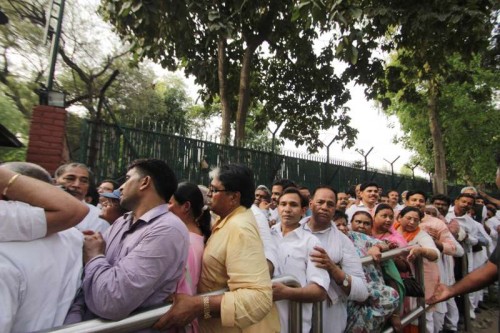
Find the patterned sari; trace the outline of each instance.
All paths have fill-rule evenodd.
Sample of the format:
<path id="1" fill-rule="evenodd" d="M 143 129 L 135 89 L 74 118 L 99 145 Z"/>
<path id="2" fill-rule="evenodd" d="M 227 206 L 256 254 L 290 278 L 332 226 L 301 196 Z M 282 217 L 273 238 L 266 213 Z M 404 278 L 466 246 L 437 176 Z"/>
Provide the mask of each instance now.
<path id="1" fill-rule="evenodd" d="M 349 301 L 347 310 L 348 316 L 345 332 L 360 333 L 371 332 L 381 332 L 387 319 L 398 309 L 400 297 L 396 290 L 386 285 L 384 278 L 383 270 L 387 272 L 387 277 L 392 277 L 397 272 L 393 260 L 382 262 L 380 266 L 375 264 L 363 265 L 368 287 L 369 295 L 368 299 L 362 303 Z M 350 231 L 347 235 L 351 240 L 355 246 L 359 256 L 362 257 L 368 255 L 368 250 L 380 241 L 374 238 L 361 233 Z M 399 277 L 398 288 L 400 283 L 402 287 L 397 289 L 405 290 Z"/>

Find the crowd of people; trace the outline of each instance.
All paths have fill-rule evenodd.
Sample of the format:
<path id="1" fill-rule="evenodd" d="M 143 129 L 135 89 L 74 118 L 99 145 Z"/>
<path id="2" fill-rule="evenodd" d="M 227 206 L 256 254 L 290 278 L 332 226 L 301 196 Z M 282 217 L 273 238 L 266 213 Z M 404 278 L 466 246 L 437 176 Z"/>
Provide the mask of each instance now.
<path id="1" fill-rule="evenodd" d="M 0 164 L 0 310 L 0 332 L 31 332 L 92 319 L 121 320 L 133 313 L 170 302 L 172 307 L 148 331 L 191 332 L 289 332 L 289 301 L 302 302 L 302 332 L 310 332 L 312 327 L 312 303 L 322 302 L 322 332 L 379 332 L 391 326 L 395 332 L 417 332 L 416 321 L 404 327 L 400 318 L 417 307 L 416 297 L 424 297 L 429 306 L 425 314 L 426 333 L 457 332 L 464 302 L 469 302 L 471 318 L 484 306 L 484 286 L 497 280 L 500 255 L 497 245 L 500 223 L 499 201 L 472 187 L 465 187 L 454 200 L 440 193 L 429 198 L 426 192 L 413 189 L 402 192 L 392 189 L 385 191 L 372 181 L 341 192 L 322 184 L 311 190 L 286 178 L 277 180 L 270 186 L 255 186 L 253 171 L 244 165 L 230 164 L 211 170 L 208 187 L 179 180 L 164 160 L 140 159 L 129 165 L 122 185 L 110 179 L 101 180 L 96 188 L 97 198 L 88 197 L 93 178 L 88 166 L 80 163 L 62 164 L 52 176 L 40 166 L 22 161 Z M 290 274 L 300 283 L 300 287 L 292 287 L 271 279 Z M 416 260 L 422 258 L 424 286 L 415 285 Z M 382 253 L 394 249 L 407 249 L 390 260 L 381 260 Z M 372 263 L 363 265 L 361 258 L 372 257 Z M 210 294 L 225 289 L 224 294 Z M 458 295 L 471 291 L 465 298 Z"/>

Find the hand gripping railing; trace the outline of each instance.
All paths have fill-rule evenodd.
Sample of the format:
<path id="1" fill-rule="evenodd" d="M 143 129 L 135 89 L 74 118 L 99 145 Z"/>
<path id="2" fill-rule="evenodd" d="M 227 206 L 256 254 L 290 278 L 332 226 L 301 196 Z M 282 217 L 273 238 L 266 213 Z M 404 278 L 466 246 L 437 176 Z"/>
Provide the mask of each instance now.
<path id="1" fill-rule="evenodd" d="M 99 332 L 113 333 L 116 332 L 129 332 L 149 328 L 164 314 L 171 308 L 171 304 L 167 304 L 159 307 L 134 314 L 120 321 L 109 321 L 101 319 L 94 319 L 75 324 L 62 326 L 38 332 L 78 333 Z M 418 299 L 417 307 L 401 319 L 402 325 L 405 326 L 418 318 L 420 333 L 425 332 L 425 301 L 423 297 Z M 289 332 L 298 333 L 302 333 L 302 318 L 301 303 L 290 301 L 289 328 Z M 312 333 L 323 333 L 323 325 L 322 302 L 315 302 L 313 306 Z M 272 283 L 282 283 L 290 287 L 301 287 L 299 282 L 294 276 L 282 276 L 273 279 Z M 402 253 L 409 251 L 413 246 L 396 249 L 382 253 L 381 261 L 392 259 Z M 422 259 L 418 257 L 415 262 L 416 278 L 417 282 L 424 286 Z M 374 262 L 372 256 L 366 256 L 360 259 L 363 265 L 371 264 Z M 223 289 L 216 291 L 199 295 L 221 295 L 228 289 Z M 393 328 L 388 328 L 383 333 L 389 333 L 393 332 Z"/>
<path id="2" fill-rule="evenodd" d="M 419 324 L 418 323 L 420 333 L 425 332 L 425 298 L 423 297 L 417 299 L 417 308 L 413 310 L 401 319 L 402 326 L 406 326 L 416 319 L 418 318 Z M 322 324 L 322 302 L 317 302 L 313 304 L 312 333 L 323 333 Z M 403 253 L 407 252 L 416 246 L 407 246 L 409 247 L 395 249 L 382 253 L 381 257 L 381 261 L 385 261 L 398 256 Z M 414 263 L 416 272 L 415 277 L 418 283 L 424 286 L 423 271 L 422 260 L 419 256 Z M 361 259 L 361 264 L 366 265 L 374 263 L 372 256 L 366 256 Z M 385 330 L 384 333 L 391 333 L 394 331 L 392 327 Z"/>
<path id="3" fill-rule="evenodd" d="M 47 332 L 70 333 L 88 333 L 92 332 L 121 333 L 137 331 L 137 330 L 150 328 L 157 320 L 171 308 L 171 304 L 167 304 L 156 308 L 133 314 L 123 320 L 115 321 L 111 321 L 100 319 L 94 319 L 75 324 L 62 326 L 41 331 L 39 333 Z M 302 324 L 302 318 L 301 303 L 297 302 L 290 302 L 290 312 L 294 316 L 290 315 L 290 330 L 293 332 L 301 332 Z M 295 277 L 287 275 L 275 278 L 271 281 L 274 283 L 282 283 L 290 287 L 301 287 L 300 283 Z M 212 292 L 201 294 L 199 296 L 206 295 L 212 296 L 217 295 L 221 295 L 228 290 L 224 289 Z"/>

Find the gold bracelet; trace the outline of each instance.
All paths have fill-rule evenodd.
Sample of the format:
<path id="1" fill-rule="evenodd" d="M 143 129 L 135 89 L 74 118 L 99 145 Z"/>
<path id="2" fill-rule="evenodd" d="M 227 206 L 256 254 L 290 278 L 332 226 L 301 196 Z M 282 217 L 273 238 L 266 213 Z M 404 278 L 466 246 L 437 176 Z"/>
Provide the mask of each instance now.
<path id="1" fill-rule="evenodd" d="M 21 174 L 15 174 L 15 175 L 11 177 L 3 191 L 2 194 L 5 198 L 7 196 L 7 192 L 9 188 L 17 179 L 20 175 Z"/>
<path id="2" fill-rule="evenodd" d="M 203 299 L 203 305 L 204 319 L 209 319 L 211 318 L 210 311 L 209 296 L 204 296 Z"/>

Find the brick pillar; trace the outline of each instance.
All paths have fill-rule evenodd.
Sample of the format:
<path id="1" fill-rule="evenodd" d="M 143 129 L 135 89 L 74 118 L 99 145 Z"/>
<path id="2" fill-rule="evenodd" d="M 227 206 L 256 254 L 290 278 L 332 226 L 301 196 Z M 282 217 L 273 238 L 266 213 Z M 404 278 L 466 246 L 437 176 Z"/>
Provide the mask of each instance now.
<path id="1" fill-rule="evenodd" d="M 65 133 L 67 118 L 67 113 L 65 109 L 57 107 L 43 105 L 39 105 L 34 108 L 32 113 L 29 136 L 29 141 L 27 151 L 27 162 L 35 163 L 43 167 L 52 174 L 60 165 L 69 161 L 69 152 L 67 146 Z"/>

